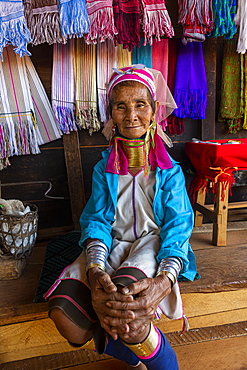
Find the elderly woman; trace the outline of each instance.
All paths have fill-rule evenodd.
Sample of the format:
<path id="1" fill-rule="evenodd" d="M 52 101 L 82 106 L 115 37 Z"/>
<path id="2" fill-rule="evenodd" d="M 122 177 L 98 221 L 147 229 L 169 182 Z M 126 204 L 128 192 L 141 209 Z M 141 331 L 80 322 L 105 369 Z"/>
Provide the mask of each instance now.
<path id="1" fill-rule="evenodd" d="M 83 251 L 76 261 L 66 268 L 46 295 L 49 300 L 50 307 L 49 314 L 61 334 L 68 340 L 71 345 L 83 348 L 95 348 L 100 353 L 106 353 L 127 362 L 128 366 L 143 369 L 176 370 L 178 366 L 175 354 L 162 332 L 153 325 L 153 320 L 161 311 L 170 318 L 180 318 L 184 316 L 177 278 L 192 280 L 196 277 L 194 257 L 189 241 L 193 225 L 193 214 L 186 190 L 183 173 L 180 167 L 167 153 L 161 137 L 164 137 L 154 118 L 160 105 L 156 98 L 156 88 L 154 76 L 151 71 L 143 66 L 138 65 L 115 70 L 108 84 L 109 110 L 112 119 L 109 125 L 113 134 L 110 147 L 103 154 L 103 158 L 94 168 L 92 183 L 92 194 L 80 218 L 82 232 L 80 241 Z"/>

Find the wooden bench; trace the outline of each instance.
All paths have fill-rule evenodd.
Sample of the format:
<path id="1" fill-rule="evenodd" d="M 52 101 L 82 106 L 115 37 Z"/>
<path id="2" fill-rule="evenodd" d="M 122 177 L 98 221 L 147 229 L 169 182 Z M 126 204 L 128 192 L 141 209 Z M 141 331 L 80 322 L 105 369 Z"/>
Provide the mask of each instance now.
<path id="1" fill-rule="evenodd" d="M 247 208 L 247 201 L 231 202 L 229 204 L 229 186 L 227 186 L 225 192 L 224 198 L 222 201 L 222 184 L 220 181 L 217 185 L 218 189 L 214 204 L 205 205 L 206 195 L 206 189 L 201 191 L 199 190 L 197 194 L 197 199 L 194 205 L 195 213 L 195 220 L 194 225 L 195 227 L 202 226 L 203 219 L 203 215 L 207 216 L 213 223 L 213 228 L 212 241 L 214 245 L 219 246 L 226 246 L 227 240 L 227 232 L 228 210 L 231 209 Z"/>

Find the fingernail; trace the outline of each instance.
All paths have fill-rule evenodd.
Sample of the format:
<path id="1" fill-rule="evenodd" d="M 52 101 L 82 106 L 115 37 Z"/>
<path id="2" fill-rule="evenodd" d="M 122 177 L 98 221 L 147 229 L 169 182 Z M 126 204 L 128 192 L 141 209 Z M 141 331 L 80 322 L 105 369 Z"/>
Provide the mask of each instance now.
<path id="1" fill-rule="evenodd" d="M 126 287 L 122 289 L 122 290 L 124 294 L 128 294 L 130 292 L 128 288 Z"/>
<path id="2" fill-rule="evenodd" d="M 108 302 L 106 302 L 106 304 L 108 307 L 112 307 L 112 304 Z"/>

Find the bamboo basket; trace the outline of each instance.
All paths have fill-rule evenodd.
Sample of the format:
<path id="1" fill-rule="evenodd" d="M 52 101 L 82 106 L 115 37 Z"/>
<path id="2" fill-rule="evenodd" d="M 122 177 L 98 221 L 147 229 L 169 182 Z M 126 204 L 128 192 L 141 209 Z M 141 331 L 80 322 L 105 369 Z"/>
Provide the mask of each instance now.
<path id="1" fill-rule="evenodd" d="M 7 215 L 0 215 L 0 258 L 7 258 L 22 259 L 31 256 L 32 250 L 36 240 L 37 235 L 38 221 L 38 209 L 36 205 L 32 204 L 24 204 L 25 206 L 29 206 L 31 211 L 27 213 L 23 216 Z"/>

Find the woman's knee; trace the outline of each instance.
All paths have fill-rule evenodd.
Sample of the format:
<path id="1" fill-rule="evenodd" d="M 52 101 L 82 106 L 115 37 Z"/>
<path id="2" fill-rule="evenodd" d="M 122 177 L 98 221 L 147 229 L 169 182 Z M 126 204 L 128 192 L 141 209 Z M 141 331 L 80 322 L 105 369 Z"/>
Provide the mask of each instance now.
<path id="1" fill-rule="evenodd" d="M 62 336 L 70 342 L 78 344 L 83 344 L 93 337 L 91 331 L 89 331 L 80 327 L 73 322 L 61 309 L 57 307 L 53 307 L 50 311 L 49 313 L 50 317 L 53 321 L 55 324 L 57 329 Z"/>

